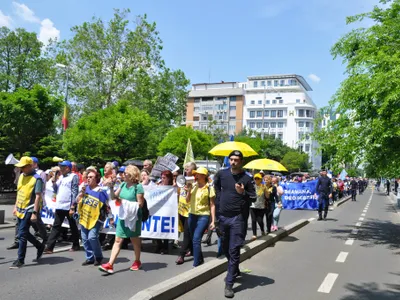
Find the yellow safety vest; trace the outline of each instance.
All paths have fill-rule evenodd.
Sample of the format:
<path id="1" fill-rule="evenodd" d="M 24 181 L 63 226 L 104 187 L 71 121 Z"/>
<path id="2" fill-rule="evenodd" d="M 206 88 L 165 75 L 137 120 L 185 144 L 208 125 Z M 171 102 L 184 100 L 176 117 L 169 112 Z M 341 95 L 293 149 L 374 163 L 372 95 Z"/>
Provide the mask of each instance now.
<path id="1" fill-rule="evenodd" d="M 32 194 L 34 190 L 36 182 L 36 181 L 41 177 L 35 173 L 35 174 L 30 175 L 26 176 L 23 174 L 20 175 L 18 181 L 17 189 L 17 193 L 16 210 L 17 208 L 16 216 L 21 219 L 24 218 L 25 213 L 26 209 L 31 203 Z"/>

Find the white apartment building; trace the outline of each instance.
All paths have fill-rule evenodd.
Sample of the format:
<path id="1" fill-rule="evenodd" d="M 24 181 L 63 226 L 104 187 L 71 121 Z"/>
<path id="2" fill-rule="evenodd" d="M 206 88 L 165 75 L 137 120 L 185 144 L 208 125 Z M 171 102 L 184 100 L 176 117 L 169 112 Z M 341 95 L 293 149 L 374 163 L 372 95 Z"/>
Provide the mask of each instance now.
<path id="1" fill-rule="evenodd" d="M 321 156 L 317 150 L 318 146 L 317 142 L 313 140 L 309 134 L 314 131 L 314 120 L 317 116 L 317 108 L 308 93 L 312 89 L 305 79 L 301 76 L 293 74 L 286 74 L 284 75 L 258 76 L 248 76 L 247 81 L 239 84 L 245 91 L 245 102 L 243 112 L 243 127 L 259 132 L 263 135 L 271 135 L 282 140 L 284 143 L 293 148 L 298 148 L 309 154 L 310 160 L 313 165 L 313 169 L 321 169 Z"/>

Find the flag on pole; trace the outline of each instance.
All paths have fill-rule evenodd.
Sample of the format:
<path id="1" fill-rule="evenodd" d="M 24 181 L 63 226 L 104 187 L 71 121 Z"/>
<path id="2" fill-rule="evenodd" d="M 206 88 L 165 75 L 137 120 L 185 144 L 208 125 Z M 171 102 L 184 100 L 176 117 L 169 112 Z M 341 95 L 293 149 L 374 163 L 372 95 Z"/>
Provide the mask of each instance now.
<path id="1" fill-rule="evenodd" d="M 195 160 L 194 161 L 194 156 L 192 147 L 191 142 L 189 137 L 188 139 L 186 151 L 186 153 L 184 161 L 184 165 L 189 162 L 194 162 Z"/>
<path id="2" fill-rule="evenodd" d="M 66 103 L 64 106 L 64 111 L 62 119 L 62 123 L 64 131 L 68 128 L 68 108 Z"/>

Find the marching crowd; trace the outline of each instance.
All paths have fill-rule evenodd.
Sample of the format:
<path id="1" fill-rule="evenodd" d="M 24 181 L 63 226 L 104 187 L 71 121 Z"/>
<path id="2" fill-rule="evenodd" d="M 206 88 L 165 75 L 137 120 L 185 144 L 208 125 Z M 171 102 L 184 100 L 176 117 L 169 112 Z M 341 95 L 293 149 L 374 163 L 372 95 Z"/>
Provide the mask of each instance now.
<path id="1" fill-rule="evenodd" d="M 37 157 L 23 157 L 15 166 L 20 168 L 21 174 L 18 180 L 17 197 L 13 213 L 17 218 L 15 241 L 8 249 L 18 249 L 18 257 L 9 269 L 15 269 L 24 266 L 27 244 L 27 240 L 37 248 L 36 261 L 44 254 L 52 254 L 56 243 L 61 237 L 66 236 L 67 230 L 62 225 L 65 219 L 68 219 L 72 244 L 70 251 L 77 251 L 81 248 L 78 240 L 82 240 L 85 256 L 82 266 L 95 265 L 100 271 L 113 274 L 116 259 L 128 240 L 132 243 L 135 258 L 129 270 L 136 271 L 141 269 L 141 223 L 149 217 L 143 186 L 149 185 L 172 186 L 177 187 L 181 242 L 155 239 L 155 252 L 163 254 L 168 253 L 170 245 L 180 248 L 176 264 L 180 265 L 184 263 L 186 257 L 193 256 L 193 266 L 196 267 L 204 263 L 201 244 L 203 236 L 207 232 L 204 241 L 209 243 L 214 230 L 218 233 L 219 255 L 224 253 L 228 260 L 228 274 L 225 281 L 225 296 L 229 298 L 234 296 L 232 288 L 235 278 L 240 275 L 239 265 L 241 248 L 245 240 L 249 217 L 251 218 L 252 240 L 257 239 L 257 226 L 263 236 L 278 229 L 280 215 L 283 208 L 281 198 L 284 192 L 280 182 L 306 182 L 313 179 L 305 176 L 289 179 L 262 173 L 251 174 L 243 170 L 243 154 L 236 150 L 229 155 L 230 168 L 220 169 L 214 176 L 209 176 L 208 170 L 191 162 L 184 165 L 184 174 L 187 178 L 194 177 L 193 181 L 180 186 L 177 181 L 180 172 L 163 171 L 158 181 L 151 176 L 152 164 L 150 160 L 144 160 L 142 170 L 133 165 L 119 167 L 117 162 L 110 162 L 105 165 L 102 173 L 94 167 L 85 168 L 69 161 L 62 161 L 55 167 L 46 171 L 40 170 Z M 368 184 L 368 180 L 351 178 L 345 181 L 328 178 L 326 170 L 322 170 L 316 187 L 319 203 L 319 220 L 326 219 L 329 204 L 344 196 L 351 194 L 352 200 L 356 200 L 357 191 L 361 194 Z M 55 202 L 56 207 L 52 226 L 43 224 L 40 213 L 43 203 L 49 201 Z M 121 207 L 119 217 L 115 223 L 109 207 L 109 201 L 115 201 L 115 205 Z M 116 229 L 115 234 L 101 234 L 106 218 Z M 104 263 L 103 251 L 111 249 L 109 261 Z M 30 232 L 31 226 L 36 234 Z"/>

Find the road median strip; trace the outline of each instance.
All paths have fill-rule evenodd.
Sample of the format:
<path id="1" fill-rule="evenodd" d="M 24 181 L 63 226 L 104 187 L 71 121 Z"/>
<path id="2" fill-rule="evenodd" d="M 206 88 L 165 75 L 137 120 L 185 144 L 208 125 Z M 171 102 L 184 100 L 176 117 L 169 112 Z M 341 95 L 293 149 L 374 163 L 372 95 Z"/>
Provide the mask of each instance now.
<path id="1" fill-rule="evenodd" d="M 139 292 L 130 298 L 130 300 L 165 300 L 174 299 L 190 291 L 226 271 L 228 262 L 225 257 L 221 259 L 214 259 L 200 266 L 183 273 Z M 288 225 L 274 233 L 260 238 L 247 244 L 241 249 L 240 260 L 241 262 L 255 255 L 266 248 L 294 232 L 310 223 L 309 220 L 302 219 Z"/>

